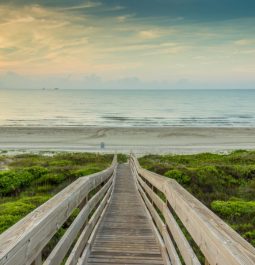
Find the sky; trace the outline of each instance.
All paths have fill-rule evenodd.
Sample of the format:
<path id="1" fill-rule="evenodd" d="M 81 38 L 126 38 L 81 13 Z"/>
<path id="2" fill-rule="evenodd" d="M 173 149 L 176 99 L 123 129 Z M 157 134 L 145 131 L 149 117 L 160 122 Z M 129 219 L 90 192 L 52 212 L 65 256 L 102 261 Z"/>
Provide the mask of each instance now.
<path id="1" fill-rule="evenodd" d="M 249 0 L 88 0 L 0 0 L 0 88 L 36 88 L 49 87 L 90 89 L 97 88 L 114 88 L 118 89 L 129 88 L 208 88 L 212 89 L 237 88 L 255 88 L 255 0 Z"/>

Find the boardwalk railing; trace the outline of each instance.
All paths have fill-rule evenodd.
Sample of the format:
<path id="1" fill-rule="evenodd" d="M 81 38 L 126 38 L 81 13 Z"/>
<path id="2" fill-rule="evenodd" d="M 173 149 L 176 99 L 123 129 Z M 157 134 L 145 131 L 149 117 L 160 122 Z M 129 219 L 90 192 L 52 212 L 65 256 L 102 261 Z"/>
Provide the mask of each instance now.
<path id="1" fill-rule="evenodd" d="M 78 179 L 55 196 L 44 204 L 32 212 L 0 236 L 0 265 L 27 265 L 32 264 L 36 265 L 45 264 L 50 265 L 62 264 L 63 260 L 68 264 L 83 264 L 83 255 L 89 246 L 93 231 L 97 225 L 108 203 L 112 192 L 113 184 L 116 172 L 117 160 L 115 155 L 111 166 L 107 169 L 98 173 Z M 67 229 L 59 241 L 53 247 L 53 249 L 49 247 L 54 236 L 66 222 L 77 208 L 81 209 L 79 213 Z M 45 253 L 45 247 L 50 249 L 48 255 L 42 259 L 42 253 Z"/>
<path id="2" fill-rule="evenodd" d="M 183 232 L 185 229 L 192 238 L 204 256 L 205 264 L 210 265 L 255 265 L 255 249 L 217 216 L 177 183 L 175 180 L 167 178 L 151 172 L 142 168 L 134 155 L 130 156 L 130 166 L 137 183 L 138 189 L 147 207 L 161 237 L 165 249 L 168 254 L 169 260 L 172 265 L 181 265 L 183 260 L 188 265 L 197 265 L 201 264 L 190 244 Z"/>

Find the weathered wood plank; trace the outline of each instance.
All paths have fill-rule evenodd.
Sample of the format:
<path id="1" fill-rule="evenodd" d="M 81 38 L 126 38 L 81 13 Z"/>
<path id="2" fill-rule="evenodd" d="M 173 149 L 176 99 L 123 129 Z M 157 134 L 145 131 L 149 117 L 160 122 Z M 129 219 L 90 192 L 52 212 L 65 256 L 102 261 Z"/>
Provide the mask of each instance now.
<path id="1" fill-rule="evenodd" d="M 41 265 L 43 263 L 42 260 L 42 253 L 40 253 L 35 260 L 33 265 Z"/>
<path id="2" fill-rule="evenodd" d="M 164 223 L 163 222 L 156 211 L 152 204 L 150 202 L 145 193 L 140 186 L 138 187 L 140 194 L 141 194 L 144 201 L 152 217 L 155 222 L 158 229 L 162 237 L 164 227 Z"/>
<path id="3" fill-rule="evenodd" d="M 163 264 L 163 259 L 153 229 L 148 219 L 148 217 L 135 186 L 134 180 L 127 165 L 119 165 L 117 171 L 116 183 L 112 197 L 108 207 L 96 234 L 95 239 L 91 247 L 91 250 L 86 264 L 92 265 L 93 264 Z"/>
<path id="4" fill-rule="evenodd" d="M 160 236 L 159 234 L 160 239 L 164 242 L 164 247 L 167 249 L 168 255 L 170 258 L 167 259 L 170 260 L 172 265 L 181 265 L 181 262 L 178 255 L 173 243 L 172 242 L 168 233 L 167 232 L 165 225 L 158 214 L 156 210 L 151 203 L 145 194 L 145 193 L 141 187 L 139 186 L 138 188 L 147 207 L 153 219 L 156 224 L 157 228 L 160 232 Z M 148 189 L 148 191 L 153 191 L 150 189 Z M 142 183 L 142 181 L 140 178 L 141 182 L 139 183 Z M 145 183 L 143 183 L 147 186 L 148 187 Z"/>
<path id="5" fill-rule="evenodd" d="M 148 195 L 149 195 L 153 202 L 161 212 L 163 212 L 164 206 L 165 204 L 154 191 L 144 182 L 140 176 L 137 177 L 137 178 L 139 182 L 139 183 L 144 189 Z"/>
<path id="6" fill-rule="evenodd" d="M 255 265 L 255 249 L 246 241 L 225 223 L 211 211 L 200 202 L 193 196 L 178 184 L 175 180 L 171 180 L 164 177 L 141 168 L 137 160 L 134 156 L 131 156 L 130 162 L 137 172 L 160 191 L 164 193 L 169 203 L 174 210 L 205 256 L 210 265 Z"/>
<path id="7" fill-rule="evenodd" d="M 68 218 L 72 212 L 74 208 L 78 206 L 89 192 L 91 190 L 112 175 L 116 165 L 116 157 L 115 157 L 111 166 L 107 169 L 101 172 L 89 176 L 83 177 L 78 179 L 66 188 L 44 204 L 28 215 L 12 227 L 2 234 L 0 236 L 0 265 L 17 265 L 30 264 L 33 262 L 44 247 L 52 237 Z"/>
<path id="8" fill-rule="evenodd" d="M 182 264 L 179 257 L 174 245 L 166 229 L 166 227 L 163 232 L 163 239 L 167 250 L 169 255 L 169 259 L 170 259 L 172 265 L 182 265 Z"/>
<path id="9" fill-rule="evenodd" d="M 88 242 L 92 232 L 100 217 L 100 216 L 106 205 L 112 192 L 112 185 L 108 190 L 104 197 L 99 206 L 93 214 L 88 223 L 79 237 L 68 258 L 65 264 L 67 265 L 72 264 L 76 264 L 78 261 L 85 247 Z"/>
<path id="10" fill-rule="evenodd" d="M 71 225 L 67 230 L 64 235 L 61 239 L 57 244 L 49 256 L 44 263 L 44 265 L 55 265 L 60 264 L 72 244 L 74 240 L 77 236 L 80 230 L 86 221 L 91 211 L 102 198 L 112 183 L 112 177 L 111 177 L 101 190 L 98 191 L 96 195 L 95 195 L 90 199 Z"/>
<path id="11" fill-rule="evenodd" d="M 95 235 L 98 229 L 100 221 L 101 221 L 104 214 L 107 208 L 110 198 L 109 198 L 112 191 L 113 190 L 109 190 L 107 194 L 96 211 L 93 215 L 91 219 L 91 225 L 93 228 L 92 232 L 81 257 L 79 259 L 77 265 L 85 265 L 89 254 L 90 254 L 91 246 L 93 244 L 95 237 Z"/>
<path id="12" fill-rule="evenodd" d="M 166 223 L 176 243 L 181 254 L 183 259 L 187 265 L 201 265 L 193 250 L 181 230 L 176 221 L 169 210 L 166 204 L 164 206 L 163 214 L 165 218 L 166 222 Z"/>

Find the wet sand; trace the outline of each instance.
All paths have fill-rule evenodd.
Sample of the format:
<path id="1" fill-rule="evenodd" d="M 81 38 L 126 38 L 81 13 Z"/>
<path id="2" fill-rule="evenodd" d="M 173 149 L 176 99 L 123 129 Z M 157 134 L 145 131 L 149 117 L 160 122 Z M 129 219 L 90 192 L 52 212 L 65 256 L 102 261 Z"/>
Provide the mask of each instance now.
<path id="1" fill-rule="evenodd" d="M 0 127 L 0 150 L 18 150 L 41 151 L 71 151 L 94 152 L 119 152 L 128 153 L 132 151 L 138 154 L 157 153 L 187 153 L 210 152 L 223 152 L 238 149 L 255 149 L 255 128 L 199 128 L 177 127 L 149 128 L 106 128 L 84 127 L 23 127 Z M 102 149 L 100 145 L 103 141 L 106 147 Z"/>

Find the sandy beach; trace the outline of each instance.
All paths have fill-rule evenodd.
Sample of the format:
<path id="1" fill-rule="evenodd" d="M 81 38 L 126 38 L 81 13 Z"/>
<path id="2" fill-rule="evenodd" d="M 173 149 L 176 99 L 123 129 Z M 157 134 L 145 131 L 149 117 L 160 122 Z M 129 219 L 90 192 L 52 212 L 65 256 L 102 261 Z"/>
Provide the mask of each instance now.
<path id="1" fill-rule="evenodd" d="M 131 150 L 137 154 L 158 153 L 186 153 L 209 152 L 224 152 L 239 149 L 255 149 L 255 128 L 190 128 L 186 127 L 142 128 L 106 128 L 84 127 L 12 127 L 0 127 L 0 150 L 17 150 L 40 151 L 71 151 L 94 152 L 118 152 L 129 153 Z M 106 146 L 101 148 L 102 141 Z"/>

